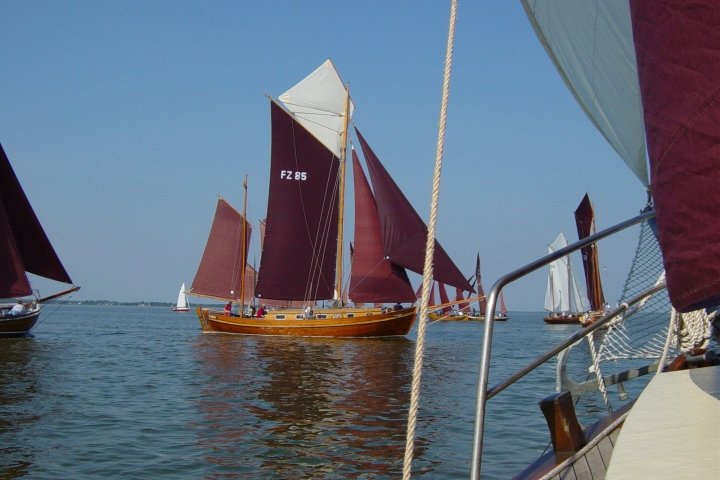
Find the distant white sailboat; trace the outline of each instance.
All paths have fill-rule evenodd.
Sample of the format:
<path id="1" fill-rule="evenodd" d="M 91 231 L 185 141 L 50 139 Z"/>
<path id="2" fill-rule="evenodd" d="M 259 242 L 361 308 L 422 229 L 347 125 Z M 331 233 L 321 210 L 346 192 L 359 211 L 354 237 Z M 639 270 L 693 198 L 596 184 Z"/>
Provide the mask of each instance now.
<path id="1" fill-rule="evenodd" d="M 185 285 L 183 282 L 178 296 L 178 300 L 176 305 L 173 309 L 173 311 L 178 312 L 189 312 L 190 310 L 185 291 Z"/>
<path id="2" fill-rule="evenodd" d="M 580 325 L 579 317 L 580 313 L 590 310 L 586 295 L 577 282 L 569 256 L 565 256 L 551 263 L 550 266 L 545 301 L 545 308 L 550 314 L 544 318 L 545 323 L 558 324 L 572 323 Z M 560 233 L 556 240 L 548 248 L 548 252 L 551 253 L 567 246 L 568 243 L 564 234 Z"/>

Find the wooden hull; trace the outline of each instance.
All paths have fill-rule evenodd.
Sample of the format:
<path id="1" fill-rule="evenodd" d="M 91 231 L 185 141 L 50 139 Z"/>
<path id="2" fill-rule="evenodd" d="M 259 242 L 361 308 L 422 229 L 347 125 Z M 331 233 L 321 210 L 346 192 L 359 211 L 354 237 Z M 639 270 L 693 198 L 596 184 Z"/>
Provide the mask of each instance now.
<path id="1" fill-rule="evenodd" d="M 485 321 L 485 316 L 482 315 L 478 316 L 469 315 L 467 320 L 474 321 Z M 504 315 L 500 315 L 495 317 L 495 321 L 507 321 L 508 317 Z"/>
<path id="2" fill-rule="evenodd" d="M 581 323 L 582 327 L 586 327 L 591 325 L 603 317 L 604 313 L 600 312 L 589 312 L 582 315 L 581 319 Z M 609 328 L 607 324 L 600 328 L 604 329 Z"/>
<path id="3" fill-rule="evenodd" d="M 383 313 L 378 310 L 348 309 L 339 309 L 317 310 L 318 316 L 323 315 L 329 318 L 302 319 L 302 310 L 294 309 L 275 310 L 265 318 L 248 318 L 233 316 L 228 316 L 221 312 L 197 307 L 196 311 L 204 333 L 221 333 L 249 335 L 318 337 L 383 337 L 407 335 L 414 323 L 416 316 L 416 307 Z M 286 317 L 278 320 L 278 316 Z"/>
<path id="4" fill-rule="evenodd" d="M 580 321 L 580 317 L 573 315 L 574 316 L 561 317 L 563 316 L 553 317 L 546 317 L 542 319 L 549 324 L 574 324 L 579 326 L 581 325 Z"/>
<path id="5" fill-rule="evenodd" d="M 459 315 L 449 315 L 433 313 L 429 313 L 428 316 L 430 320 L 435 321 L 439 320 L 446 321 L 467 321 L 469 316 L 467 314 Z"/>
<path id="6" fill-rule="evenodd" d="M 0 318 L 0 336 L 19 336 L 28 334 L 35 325 L 40 314 L 40 309 L 38 308 L 37 310 L 23 316 L 7 318 Z"/>

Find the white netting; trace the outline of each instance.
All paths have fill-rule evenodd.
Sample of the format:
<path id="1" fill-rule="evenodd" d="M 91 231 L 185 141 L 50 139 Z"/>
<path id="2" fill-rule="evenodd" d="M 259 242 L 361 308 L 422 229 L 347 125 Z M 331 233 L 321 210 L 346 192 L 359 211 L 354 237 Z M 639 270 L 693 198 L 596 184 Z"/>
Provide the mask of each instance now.
<path id="1" fill-rule="evenodd" d="M 617 321 L 612 322 L 604 334 L 588 337 L 590 351 L 593 361 L 591 372 L 595 373 L 606 406 L 610 409 L 610 404 L 604 386 L 601 368 L 604 361 L 609 371 L 608 362 L 643 359 L 659 360 L 662 366 L 667 360 L 696 347 L 707 348 L 710 340 L 710 324 L 707 313 L 703 310 L 682 314 L 673 309 L 666 290 L 663 289 L 630 308 Z M 656 236 L 651 226 L 652 220 L 642 223 L 639 241 L 634 260 L 619 303 L 620 305 L 665 280 L 661 253 Z M 624 368 L 628 367 L 627 362 L 620 362 Z"/>

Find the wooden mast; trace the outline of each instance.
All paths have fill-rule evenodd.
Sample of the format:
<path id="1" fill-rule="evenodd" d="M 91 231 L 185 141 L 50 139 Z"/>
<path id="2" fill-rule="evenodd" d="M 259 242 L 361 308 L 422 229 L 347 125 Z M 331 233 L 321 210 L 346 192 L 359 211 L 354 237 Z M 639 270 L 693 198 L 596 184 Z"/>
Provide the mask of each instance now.
<path id="1" fill-rule="evenodd" d="M 347 136 L 349 121 L 349 105 L 350 101 L 349 92 L 349 82 L 346 88 L 346 96 L 344 112 L 344 120 L 341 141 L 340 175 L 339 194 L 338 223 L 338 238 L 337 251 L 336 278 L 334 299 L 333 303 L 343 305 L 342 294 L 342 281 L 343 273 L 342 269 L 343 261 L 343 238 L 345 179 L 345 175 L 347 143 Z"/>
<path id="2" fill-rule="evenodd" d="M 243 316 L 244 306 L 244 296 L 245 284 L 246 268 L 247 236 L 247 223 L 246 218 L 247 196 L 247 173 L 243 184 L 244 194 L 242 228 L 241 270 L 240 295 L 240 316 Z"/>

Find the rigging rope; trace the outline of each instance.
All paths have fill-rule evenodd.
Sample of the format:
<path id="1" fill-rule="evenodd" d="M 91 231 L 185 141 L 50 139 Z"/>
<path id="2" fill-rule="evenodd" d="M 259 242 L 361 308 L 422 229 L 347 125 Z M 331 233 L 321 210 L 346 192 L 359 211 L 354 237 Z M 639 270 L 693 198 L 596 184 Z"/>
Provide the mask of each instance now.
<path id="1" fill-rule="evenodd" d="M 422 293 L 418 318 L 418 330 L 413 372 L 411 399 L 409 413 L 403 471 L 403 479 L 410 479 L 414 446 L 414 439 L 418 408 L 423 357 L 425 331 L 427 324 L 427 318 L 428 302 L 433 271 L 433 264 L 436 222 L 439 200 L 439 190 L 443 153 L 451 68 L 457 5 L 457 0 L 451 0 L 451 7 L 449 29 L 445 63 L 441 108 L 432 193 L 431 208 L 428 229 L 422 287 Z"/>

